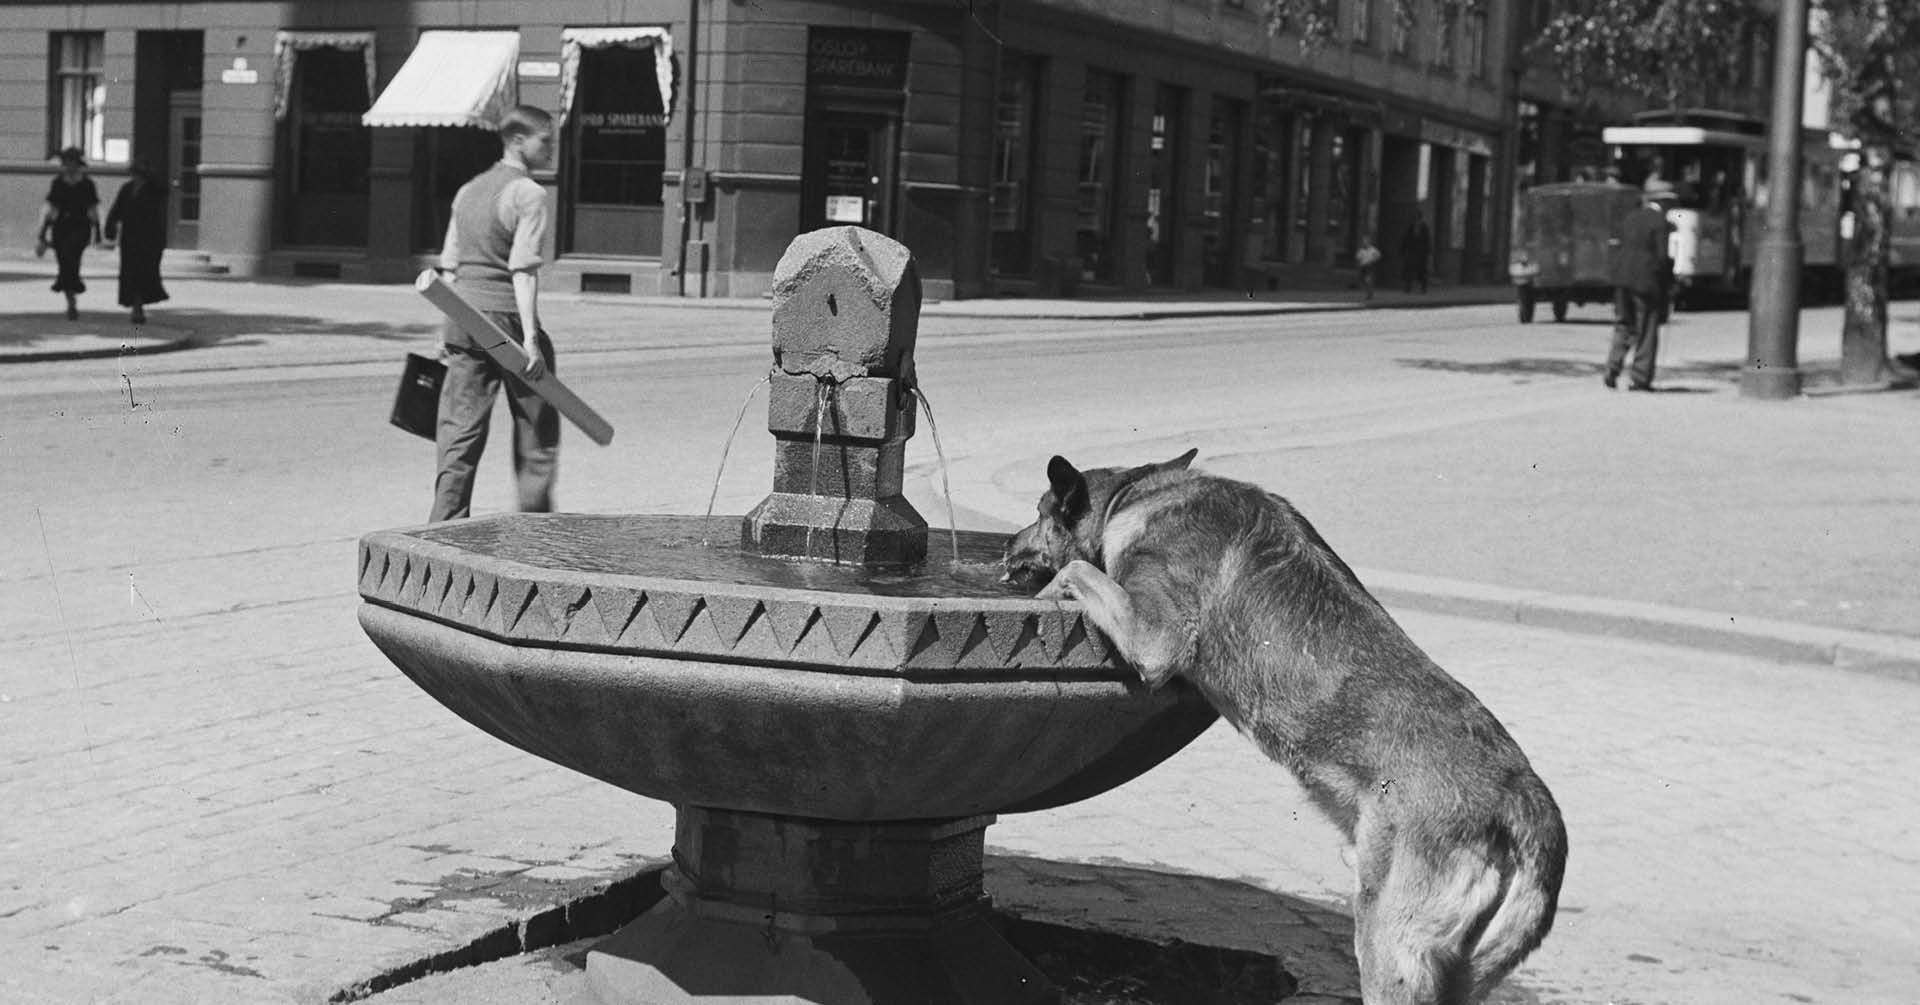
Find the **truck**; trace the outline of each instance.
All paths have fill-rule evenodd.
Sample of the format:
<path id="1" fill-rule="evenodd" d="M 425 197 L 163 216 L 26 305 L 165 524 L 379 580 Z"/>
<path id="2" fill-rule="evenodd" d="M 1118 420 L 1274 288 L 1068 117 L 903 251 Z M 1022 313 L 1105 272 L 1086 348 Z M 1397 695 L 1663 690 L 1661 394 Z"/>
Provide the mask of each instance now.
<path id="1" fill-rule="evenodd" d="M 1613 182 L 1568 182 L 1535 186 L 1522 194 L 1520 227 L 1508 273 L 1516 291 L 1519 321 L 1531 324 L 1538 302 L 1549 303 L 1556 322 L 1565 320 L 1570 304 L 1612 303 L 1611 263 L 1613 243 L 1620 220 L 1641 203 L 1641 189 Z"/>

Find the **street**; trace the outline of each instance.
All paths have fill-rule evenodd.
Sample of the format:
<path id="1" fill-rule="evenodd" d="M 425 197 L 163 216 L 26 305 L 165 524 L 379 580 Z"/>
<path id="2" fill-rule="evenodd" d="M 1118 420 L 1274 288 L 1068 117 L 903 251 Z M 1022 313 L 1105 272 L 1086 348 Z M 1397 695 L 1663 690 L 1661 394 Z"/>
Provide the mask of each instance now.
<path id="1" fill-rule="evenodd" d="M 179 282 L 181 324 L 203 333 L 201 347 L 168 355 L 0 366 L 0 803 L 0 937 L 16 949 L 0 998 L 34 1001 L 312 1001 L 524 908 L 499 897 L 449 897 L 447 876 L 526 875 L 559 888 L 663 859 L 671 842 L 671 809 L 571 775 L 484 736 L 420 694 L 371 647 L 354 622 L 354 546 L 361 533 L 425 520 L 433 447 L 386 424 L 402 353 L 432 350 L 430 311 L 405 288 Z M 931 312 L 921 323 L 917 367 L 941 440 L 925 421 L 908 448 L 907 496 L 932 524 L 1008 530 L 1028 520 L 1054 452 L 1087 467 L 1161 459 L 1198 446 L 1202 468 L 1263 483 L 1294 502 L 1364 578 L 1372 570 L 1920 638 L 1920 470 L 1907 459 L 1920 400 L 1912 390 L 1755 404 L 1734 394 L 1746 315 L 1685 313 L 1665 333 L 1658 395 L 1605 391 L 1598 380 L 1608 332 L 1601 307 L 1576 308 L 1569 324 L 1521 326 L 1500 306 L 1135 321 L 1022 320 Z M 1580 1002 L 1907 1002 L 1920 982 L 1918 812 L 1898 784 L 1920 771 L 1914 684 L 1863 674 L 1422 614 L 1404 615 L 1410 633 L 1506 721 L 1566 809 L 1574 850 L 1558 927 L 1503 1001 Z M 772 471 L 763 394 L 745 402 L 770 362 L 766 310 L 559 296 L 545 308 L 565 378 L 619 430 L 604 450 L 570 429 L 561 460 L 560 507 L 597 512 L 740 513 L 765 495 Z M 1348 885 L 1337 841 L 1281 772 L 1222 726 L 1137 783 L 1073 807 L 1001 819 L 987 841 L 1010 856 L 1198 874 L 1337 907 Z M 475 494 L 476 515 L 510 507 L 509 441 L 499 420 Z M 1807 311 L 1801 353 L 1816 390 L 1837 354 L 1837 310 Z M 1221 921 L 1210 934 L 1287 955 L 1279 935 Z M 1920 348 L 1913 302 L 1893 304 L 1895 352 Z M 715 475 L 743 401 L 747 410 L 716 488 Z"/>

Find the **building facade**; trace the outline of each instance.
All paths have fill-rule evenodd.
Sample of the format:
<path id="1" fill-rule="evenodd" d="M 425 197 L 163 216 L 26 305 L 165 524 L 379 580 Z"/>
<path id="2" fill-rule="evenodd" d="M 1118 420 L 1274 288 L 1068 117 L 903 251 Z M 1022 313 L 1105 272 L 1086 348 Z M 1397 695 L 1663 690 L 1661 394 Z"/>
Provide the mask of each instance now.
<path id="1" fill-rule="evenodd" d="M 405 280 L 439 247 L 453 189 L 499 154 L 488 125 L 503 105 L 521 101 L 554 110 L 561 123 L 557 164 L 543 178 L 555 205 L 551 274 L 560 289 L 711 296 L 759 296 L 793 235 L 820 226 L 853 222 L 893 235 L 914 250 L 930 297 L 1297 287 L 1343 281 L 1361 234 L 1373 235 L 1394 275 L 1400 236 L 1417 217 L 1431 223 L 1436 279 L 1473 282 L 1503 276 L 1517 121 L 1513 0 L 1452 13 L 1423 0 L 1408 21 L 1391 0 L 1339 0 L 1338 41 L 1314 54 L 1265 30 L 1260 0 L 794 0 L 774 5 L 715 0 L 413 0 L 210 0 L 199 2 L 0 3 L 0 239 L 26 247 L 57 149 L 81 146 L 106 191 L 136 158 L 173 182 L 172 247 L 195 249 L 240 273 Z"/>

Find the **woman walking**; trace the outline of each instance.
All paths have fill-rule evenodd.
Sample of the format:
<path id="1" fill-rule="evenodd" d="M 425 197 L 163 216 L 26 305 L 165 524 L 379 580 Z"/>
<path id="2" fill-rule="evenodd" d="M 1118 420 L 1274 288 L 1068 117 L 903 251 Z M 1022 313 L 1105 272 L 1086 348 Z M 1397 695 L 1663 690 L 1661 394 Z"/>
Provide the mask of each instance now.
<path id="1" fill-rule="evenodd" d="M 49 188 L 39 233 L 39 249 L 51 247 L 55 253 L 59 272 L 52 289 L 65 295 L 67 320 L 78 319 L 76 297 L 87 289 L 79 271 L 81 258 L 87 246 L 100 240 L 101 232 L 97 190 L 85 171 L 86 163 L 79 148 L 69 147 L 59 151 L 60 169 Z"/>
<path id="2" fill-rule="evenodd" d="M 167 226 L 168 191 L 155 180 L 150 169 L 143 162 L 135 162 L 130 169 L 130 178 L 119 190 L 106 219 L 105 236 L 109 243 L 118 241 L 120 249 L 118 300 L 121 305 L 131 308 L 131 322 L 137 325 L 146 323 L 145 305 L 169 299 L 160 279 L 160 262 L 164 251 Z"/>

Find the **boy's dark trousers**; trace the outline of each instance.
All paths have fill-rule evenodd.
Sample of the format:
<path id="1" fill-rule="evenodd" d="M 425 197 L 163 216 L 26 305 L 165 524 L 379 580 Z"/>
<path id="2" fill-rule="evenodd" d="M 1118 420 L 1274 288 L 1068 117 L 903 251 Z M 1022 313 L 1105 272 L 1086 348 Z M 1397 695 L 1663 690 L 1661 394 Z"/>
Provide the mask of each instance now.
<path id="1" fill-rule="evenodd" d="M 448 345 L 446 376 L 441 390 L 436 440 L 438 466 L 431 522 L 468 517 L 475 472 L 487 442 L 494 400 L 504 381 L 514 428 L 514 468 L 520 512 L 550 512 L 557 471 L 560 419 L 557 409 L 499 366 L 483 349 Z M 524 345 L 519 315 L 513 312 L 487 312 L 487 317 Z M 537 332 L 534 343 L 550 371 L 556 370 L 553 347 L 545 331 Z"/>

